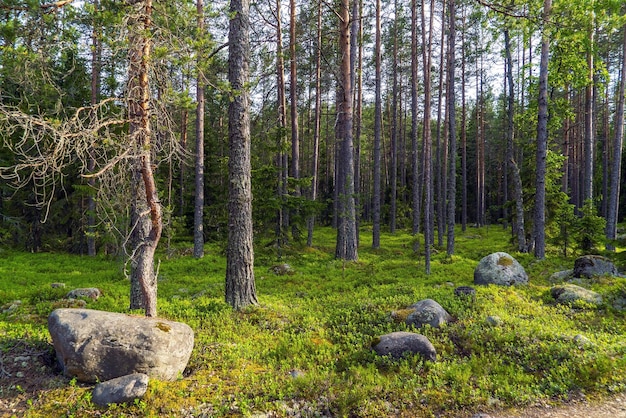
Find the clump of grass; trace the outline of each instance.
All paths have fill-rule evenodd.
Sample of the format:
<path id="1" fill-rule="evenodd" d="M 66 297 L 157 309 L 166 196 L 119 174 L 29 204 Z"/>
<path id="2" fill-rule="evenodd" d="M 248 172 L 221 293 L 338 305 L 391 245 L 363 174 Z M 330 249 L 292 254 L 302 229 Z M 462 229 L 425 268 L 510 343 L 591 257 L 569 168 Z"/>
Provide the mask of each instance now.
<path id="1" fill-rule="evenodd" d="M 472 284 L 474 267 L 485 254 L 508 248 L 508 233 L 498 228 L 473 229 L 457 235 L 457 254 L 448 258 L 444 251 L 433 255 L 430 276 L 424 274 L 423 260 L 412 249 L 413 235 L 401 232 L 383 236 L 381 250 L 361 246 L 357 264 L 334 261 L 334 231 L 328 228 L 317 229 L 312 250 L 294 244 L 284 251 L 280 262 L 269 247 L 259 248 L 255 271 L 260 305 L 236 313 L 223 301 L 225 260 L 221 246 L 208 243 L 201 261 L 184 254 L 161 263 L 159 289 L 159 316 L 189 324 L 195 331 L 195 347 L 183 379 L 175 382 L 152 381 L 144 400 L 100 410 L 91 403 L 89 387 L 69 383 L 33 393 L 30 404 L 21 405 L 28 416 L 182 416 L 242 416 L 266 413 L 286 416 L 295 411 L 310 415 L 359 416 L 457 416 L 507 406 L 523 406 L 541 399 L 565 399 L 571 392 L 604 393 L 626 389 L 626 323 L 624 311 L 608 303 L 600 309 L 588 310 L 553 304 L 544 297 L 551 287 L 547 279 L 558 267 L 573 265 L 573 261 L 556 255 L 548 261 L 535 262 L 530 256 L 514 254 L 531 275 L 531 285 L 518 288 L 479 286 L 473 299 L 455 297 L 454 287 Z M 50 344 L 44 320 L 69 288 L 97 285 L 105 294 L 97 301 L 86 301 L 89 308 L 126 312 L 128 304 L 128 283 L 115 260 L 52 254 L 1 253 L 0 276 L 10 273 L 15 278 L 10 286 L 0 280 L 0 306 L 18 299 L 23 303 L 12 313 L 0 314 L 0 351 L 21 341 Z M 456 320 L 439 329 L 428 327 L 419 330 L 432 341 L 439 355 L 436 363 L 423 362 L 418 355 L 395 361 L 374 355 L 370 345 L 380 334 L 409 329 L 403 321 L 395 321 L 388 313 L 426 298 L 437 300 Z M 626 297 L 626 278 L 593 282 L 593 290 L 614 301 Z M 293 266 L 293 275 L 276 275 L 269 270 L 279 262 Z M 362 229 L 361 242 L 371 242 L 371 229 Z M 66 290 L 48 288 L 50 282 L 66 282 Z M 495 327 L 485 321 L 490 315 L 502 319 Z M 591 342 L 581 347 L 574 338 L 582 335 Z"/>

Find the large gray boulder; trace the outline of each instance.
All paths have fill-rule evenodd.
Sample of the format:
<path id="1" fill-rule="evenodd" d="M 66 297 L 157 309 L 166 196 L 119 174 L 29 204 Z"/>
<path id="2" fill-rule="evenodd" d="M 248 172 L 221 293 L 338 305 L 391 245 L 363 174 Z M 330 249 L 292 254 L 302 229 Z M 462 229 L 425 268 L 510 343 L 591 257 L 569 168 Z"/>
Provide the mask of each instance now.
<path id="1" fill-rule="evenodd" d="M 432 361 L 436 361 L 436 350 L 428 338 L 420 334 L 400 331 L 380 336 L 372 345 L 373 350 L 379 355 L 383 356 L 388 355 L 395 359 L 399 359 L 407 354 L 417 354 L 421 356 L 426 360 Z"/>
<path id="2" fill-rule="evenodd" d="M 594 305 L 600 305 L 603 303 L 603 299 L 601 295 L 595 292 L 573 284 L 565 284 L 554 286 L 551 290 L 551 294 L 558 304 L 573 304 L 580 301 Z"/>
<path id="3" fill-rule="evenodd" d="M 591 278 L 595 276 L 602 276 L 607 275 L 614 276 L 618 275 L 618 271 L 616 267 L 608 258 L 595 255 L 586 255 L 580 257 L 575 260 L 574 267 L 573 276 L 577 278 Z"/>
<path id="4" fill-rule="evenodd" d="M 193 348 L 194 336 L 192 329 L 186 324 L 162 319 L 132 316 L 124 314 L 85 309 L 55 309 L 48 318 L 48 326 L 59 362 L 66 376 L 75 377 L 80 381 L 87 382 L 107 381 L 118 377 L 135 373 L 143 373 L 155 378 L 172 381 L 177 379 L 185 369 Z"/>
<path id="5" fill-rule="evenodd" d="M 521 264 L 510 255 L 504 252 L 496 252 L 484 257 L 477 266 L 474 271 L 474 284 L 486 285 L 493 284 L 503 286 L 519 285 L 528 283 L 528 276 Z"/>
<path id="6" fill-rule="evenodd" d="M 127 402 L 132 402 L 136 399 L 142 398 L 145 394 L 148 388 L 149 378 L 146 374 L 139 373 L 123 376 L 100 383 L 95 386 L 92 393 L 92 400 L 96 405 L 105 406 Z"/>
<path id="7" fill-rule="evenodd" d="M 420 328 L 426 325 L 429 325 L 435 328 L 438 328 L 442 325 L 452 320 L 452 318 L 446 310 L 437 302 L 431 299 L 424 299 L 412 305 L 409 309 L 414 310 L 406 318 L 405 322 L 407 325 L 411 325 L 417 328 Z"/>

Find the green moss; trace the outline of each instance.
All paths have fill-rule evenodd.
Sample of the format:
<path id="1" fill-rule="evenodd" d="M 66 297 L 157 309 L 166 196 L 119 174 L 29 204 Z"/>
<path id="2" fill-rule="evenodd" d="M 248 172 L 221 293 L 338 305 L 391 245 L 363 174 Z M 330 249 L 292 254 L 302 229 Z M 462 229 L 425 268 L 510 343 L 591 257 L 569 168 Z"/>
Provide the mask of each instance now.
<path id="1" fill-rule="evenodd" d="M 510 266 L 513 264 L 513 259 L 509 257 L 505 256 L 503 256 L 499 258 L 497 264 L 505 267 Z"/>
<path id="2" fill-rule="evenodd" d="M 391 313 L 391 318 L 392 318 L 394 322 L 398 323 L 405 322 L 408 316 L 414 312 L 415 312 L 415 309 L 409 308 L 408 309 L 404 309 L 393 311 Z"/>
<path id="3" fill-rule="evenodd" d="M 443 417 L 467 415 L 494 407 L 522 407 L 542 399 L 566 397 L 572 390 L 584 391 L 588 396 L 626 389 L 626 314 L 612 305 L 626 294 L 626 279 L 618 277 L 588 285 L 607 299 L 602 309 L 586 310 L 556 304 L 549 294 L 551 273 L 573 266 L 573 259 L 562 258 L 556 248 L 548 248 L 546 260 L 536 261 L 508 246 L 509 234 L 500 228 L 471 228 L 468 232 L 456 231 L 456 254 L 450 260 L 443 251 L 432 255 L 430 276 L 424 273 L 423 255 L 412 251 L 413 234 L 402 231 L 381 236 L 381 249 L 359 248 L 359 263 L 344 263 L 334 259 L 335 229 L 317 228 L 312 250 L 293 242 L 278 261 L 272 248 L 259 246 L 255 255 L 255 276 L 260 305 L 235 313 L 224 301 L 225 258 L 220 243 L 207 243 L 203 260 L 182 255 L 162 262 L 159 272 L 159 317 L 190 324 L 195 334 L 195 347 L 182 379 L 175 382 L 152 381 L 143 401 L 99 410 L 90 402 L 90 390 L 47 372 L 56 379 L 21 395 L 17 415 L 34 417 L 57 416 L 215 416 L 290 415 L 290 411 L 309 411 L 311 415 L 354 416 L 429 416 L 435 411 Z M 53 254 L 0 253 L 0 276 L 14 279 L 0 282 L 0 307 L 21 299 L 20 309 L 0 314 L 0 347 L 6 369 L 19 347 L 50 347 L 46 317 L 64 296 L 66 290 L 49 288 L 51 282 L 66 282 L 68 288 L 98 286 L 106 296 L 88 304 L 89 308 L 127 312 L 129 282 L 121 275 L 121 265 L 113 260 Z M 394 363 L 373 353 L 370 346 L 380 341 L 378 336 L 408 329 L 404 321 L 412 309 L 395 310 L 426 298 L 434 299 L 457 319 L 444 328 L 419 330 L 435 345 L 439 361 L 425 364 L 418 355 Z M 532 284 L 522 288 L 480 287 L 471 303 L 454 295 L 455 287 L 473 284 L 473 271 L 480 258 L 496 249 L 505 249 L 527 267 Z M 279 262 L 291 265 L 295 274 L 279 276 L 269 270 Z M 579 333 L 594 342 L 581 350 L 573 339 Z M 361 229 L 361 242 L 371 241 L 371 226 Z M 493 315 L 502 319 L 500 326 L 490 326 L 484 319 Z M 499 261 L 512 263 L 510 256 Z"/>
<path id="4" fill-rule="evenodd" d="M 167 332 L 171 331 L 171 327 L 169 325 L 162 322 L 157 322 L 156 327 L 160 329 L 162 331 Z"/>

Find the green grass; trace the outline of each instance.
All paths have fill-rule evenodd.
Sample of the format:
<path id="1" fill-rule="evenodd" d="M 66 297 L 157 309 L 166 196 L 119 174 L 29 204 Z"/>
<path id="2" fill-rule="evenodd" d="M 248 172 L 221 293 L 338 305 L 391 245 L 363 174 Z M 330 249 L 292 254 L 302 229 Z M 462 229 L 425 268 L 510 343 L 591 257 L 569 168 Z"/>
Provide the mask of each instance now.
<path id="1" fill-rule="evenodd" d="M 195 347 L 184 378 L 176 382 L 151 382 L 146 397 L 132 405 L 115 406 L 103 411 L 90 402 L 90 388 L 71 381 L 33 393 L 26 416 L 248 416 L 265 412 L 284 417 L 297 410 L 304 416 L 471 416 L 472 412 L 529 405 L 539 400 L 564 400 L 575 393 L 599 395 L 626 389 L 626 324 L 624 312 L 613 308 L 612 299 L 626 296 L 626 279 L 603 278 L 584 284 L 604 296 L 606 303 L 599 308 L 558 306 L 551 302 L 549 277 L 553 272 L 573 267 L 573 259 L 563 259 L 555 249 L 543 262 L 513 251 L 508 243 L 510 232 L 494 227 L 458 232 L 455 255 L 449 260 L 443 251 L 434 252 L 430 276 L 424 274 L 424 257 L 412 251 L 413 237 L 403 232 L 383 236 L 381 249 L 371 250 L 371 229 L 363 228 L 358 262 L 346 263 L 334 259 L 334 231 L 317 229 L 313 249 L 296 246 L 284 249 L 284 258 L 278 261 L 268 247 L 257 248 L 255 274 L 260 306 L 234 313 L 223 301 L 225 261 L 222 247 L 208 243 L 201 261 L 188 256 L 162 260 L 159 272 L 159 315 L 189 324 L 196 333 Z M 4 353 L 20 342 L 50 348 L 45 319 L 68 290 L 74 287 L 98 286 L 105 295 L 96 302 L 88 302 L 88 308 L 125 312 L 128 304 L 128 284 L 119 261 L 57 254 L 31 254 L 0 251 L 0 306 L 19 299 L 23 304 L 11 314 L 0 314 L 0 348 Z M 408 329 L 404 323 L 395 323 L 389 314 L 427 297 L 437 300 L 456 320 L 440 329 L 425 328 L 419 331 L 431 340 L 438 352 L 438 361 L 431 364 L 413 356 L 396 362 L 373 355 L 370 342 L 383 333 Z M 494 251 L 507 251 L 525 267 L 530 277 L 530 285 L 512 288 L 478 286 L 475 300 L 454 297 L 454 287 L 473 284 L 473 269 L 482 257 Z M 294 274 L 276 275 L 271 267 L 288 262 Z M 581 347 L 573 337 L 582 333 L 591 343 Z M 499 316 L 501 324 L 494 327 L 485 320 L 490 316 Z M 66 282 L 66 289 L 51 289 L 51 282 Z M 16 389 L 1 388 L 0 396 Z"/>

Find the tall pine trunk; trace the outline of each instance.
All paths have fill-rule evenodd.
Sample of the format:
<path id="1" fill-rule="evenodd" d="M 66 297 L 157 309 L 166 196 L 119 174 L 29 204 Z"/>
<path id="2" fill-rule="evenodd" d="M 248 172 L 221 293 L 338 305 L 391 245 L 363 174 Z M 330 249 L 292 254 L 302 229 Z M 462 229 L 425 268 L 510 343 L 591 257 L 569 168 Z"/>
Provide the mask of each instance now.
<path id="1" fill-rule="evenodd" d="M 548 133 L 547 129 L 548 117 L 548 72 L 549 50 L 549 28 L 547 27 L 551 11 L 552 4 L 551 0 L 544 0 L 541 51 L 539 81 L 538 115 L 537 134 L 536 177 L 536 187 L 534 221 L 534 239 L 535 237 L 534 249 L 535 257 L 539 259 L 545 258 L 545 216 L 546 186 L 545 182 Z"/>
<path id="2" fill-rule="evenodd" d="M 432 37 L 434 5 L 434 0 L 431 0 L 430 9 L 429 24 L 428 35 L 426 30 L 425 1 L 422 0 L 421 18 L 422 26 L 422 52 L 423 56 L 424 98 L 423 146 L 425 202 L 424 212 L 425 268 L 426 274 L 430 274 L 431 266 L 431 247 L 433 244 L 434 226 L 433 213 L 434 215 L 433 194 L 432 167 L 431 130 L 431 119 L 430 115 L 431 111 L 431 76 L 432 54 Z"/>
<path id="3" fill-rule="evenodd" d="M 338 154 L 339 160 L 336 185 L 338 190 L 338 198 L 337 202 L 338 214 L 336 253 L 336 258 L 353 261 L 358 259 L 356 229 L 356 218 L 354 196 L 354 168 L 352 122 L 352 87 L 350 83 L 350 10 L 349 0 L 341 0 L 338 16 L 339 24 L 339 80 L 337 92 L 337 126 Z"/>
<path id="4" fill-rule="evenodd" d="M 92 61 L 91 84 L 91 105 L 95 106 L 98 102 L 100 90 L 100 82 L 101 60 L 102 49 L 100 37 L 101 31 L 96 18 L 94 18 L 92 33 Z M 90 189 L 90 193 L 87 198 L 87 254 L 90 256 L 96 256 L 95 223 L 96 203 Z M 95 159 L 90 155 L 87 168 L 90 173 L 95 169 Z M 99 0 L 93 0 L 94 14 L 99 12 Z M 87 184 L 93 189 L 95 186 L 95 179 L 90 178 Z"/>
<path id="5" fill-rule="evenodd" d="M 418 51 L 417 0 L 412 0 L 411 5 L 411 103 L 411 142 L 412 192 L 412 233 L 415 237 L 419 232 L 420 224 L 420 205 L 419 182 L 418 132 Z M 415 241 L 414 250 L 417 250 L 417 241 Z"/>
<path id="6" fill-rule="evenodd" d="M 315 104 L 314 127 L 313 142 L 312 169 L 311 201 L 315 202 L 317 198 L 318 184 L 319 154 L 319 146 L 321 130 L 321 110 L 322 103 L 321 80 L 322 38 L 322 4 L 318 4 L 317 21 L 316 54 L 315 75 Z M 308 228 L 307 245 L 311 248 L 313 241 L 313 233 L 315 221 L 315 215 L 311 215 L 308 220 L 307 224 Z"/>
<path id="7" fill-rule="evenodd" d="M 612 250 L 616 250 L 613 243 L 617 234 L 617 225 L 619 210 L 619 201 L 621 177 L 621 169 L 622 149 L 624 133 L 624 127 L 626 83 L 626 23 L 623 27 L 622 61 L 621 76 L 618 92 L 618 101 L 615 118 L 615 136 L 613 146 L 613 152 L 611 168 L 611 180 L 606 232 L 607 242 L 607 249 Z"/>
<path id="8" fill-rule="evenodd" d="M 381 206 L 381 164 L 382 120 L 382 110 L 381 63 L 382 59 L 381 48 L 381 0 L 376 0 L 376 17 L 375 40 L 375 104 L 374 127 L 373 172 L 373 235 L 372 248 L 380 248 L 380 228 Z"/>
<path id="9" fill-rule="evenodd" d="M 230 6 L 228 81 L 233 93 L 231 97 L 228 111 L 229 121 L 229 160 L 228 237 L 225 299 L 234 309 L 239 310 L 251 304 L 258 304 L 256 292 L 253 266 L 254 262 L 253 240 L 250 139 L 249 98 L 248 86 L 249 80 L 249 58 L 250 54 L 249 33 L 249 0 L 231 0 Z"/>
<path id="10" fill-rule="evenodd" d="M 152 166 L 152 135 L 150 125 L 150 96 L 148 63 L 150 62 L 151 44 L 149 33 L 151 26 L 152 0 L 145 0 L 140 2 L 131 2 L 136 6 L 129 23 L 129 94 L 128 103 L 130 123 L 129 129 L 131 144 L 137 151 L 132 180 L 132 189 L 136 191 L 131 219 L 135 239 L 130 240 L 134 244 L 131 279 L 131 308 L 144 307 L 146 316 L 153 317 L 157 315 L 157 280 L 154 267 L 154 256 L 162 231 L 162 213 Z M 141 302 L 137 304 L 137 289 L 141 289 Z"/>
<path id="11" fill-rule="evenodd" d="M 195 191 L 194 214 L 194 250 L 193 254 L 195 258 L 202 258 L 204 254 L 204 233 L 203 224 L 204 202 L 204 113 L 205 102 L 204 75 L 202 69 L 202 54 L 198 53 L 197 67 L 198 71 L 196 90 L 197 99 L 196 116 L 196 135 L 195 170 Z M 199 36 L 204 36 L 204 11 L 203 4 L 204 0 L 197 0 L 197 28 Z"/>
<path id="12" fill-rule="evenodd" d="M 455 0 L 448 0 L 449 19 L 448 66 L 447 70 L 448 82 L 448 90 L 447 103 L 448 113 L 449 157 L 449 167 L 447 192 L 448 196 L 447 217 L 448 224 L 447 239 L 447 255 L 450 256 L 454 253 L 455 231 L 454 231 L 456 216 L 456 156 L 457 152 L 456 129 L 456 113 L 455 74 L 455 57 L 456 27 L 455 20 L 456 16 L 455 5 Z"/>
<path id="13" fill-rule="evenodd" d="M 296 48 L 297 39 L 296 38 L 296 4 L 295 0 L 290 0 L 290 106 L 291 128 L 291 156 L 290 175 L 293 179 L 298 180 L 300 176 L 300 145 L 298 119 L 298 94 Z M 292 235 L 294 239 L 298 239 L 299 233 L 296 222 L 292 222 Z M 294 196 L 299 197 L 301 193 L 300 188 L 296 183 L 294 191 Z"/>

